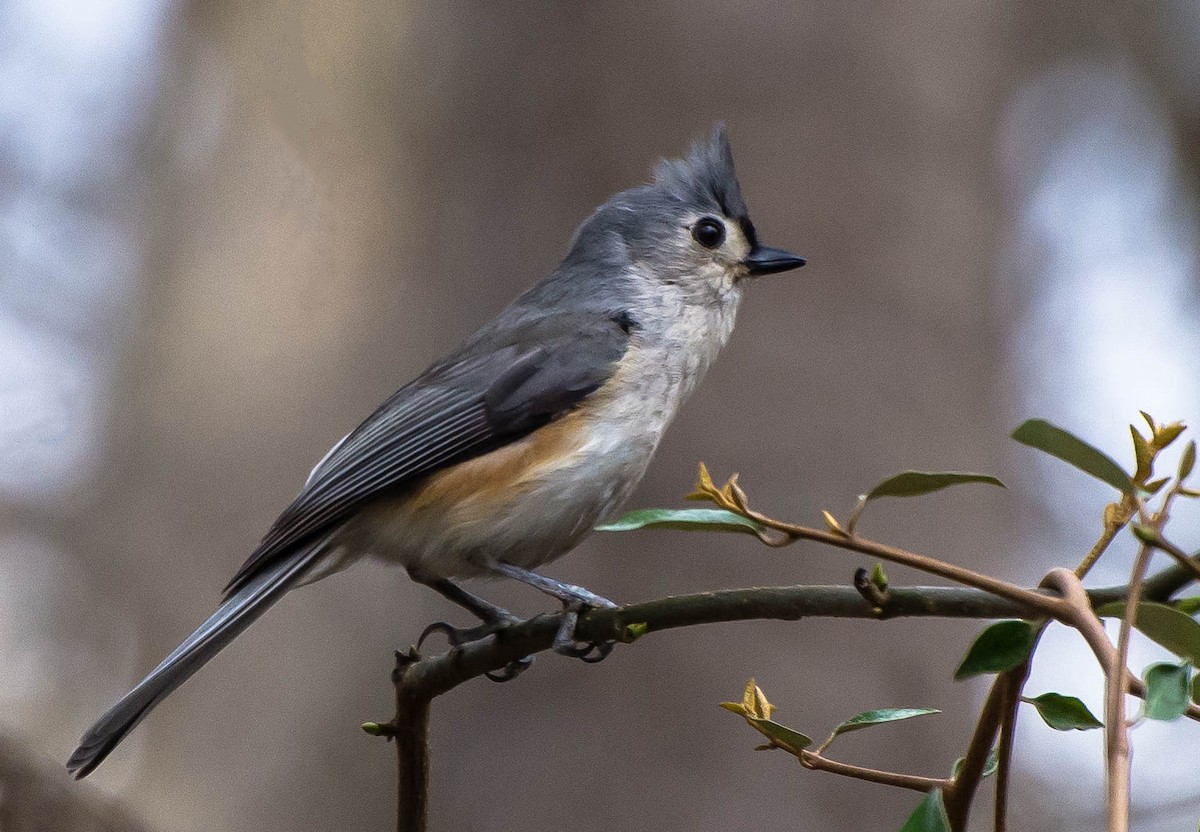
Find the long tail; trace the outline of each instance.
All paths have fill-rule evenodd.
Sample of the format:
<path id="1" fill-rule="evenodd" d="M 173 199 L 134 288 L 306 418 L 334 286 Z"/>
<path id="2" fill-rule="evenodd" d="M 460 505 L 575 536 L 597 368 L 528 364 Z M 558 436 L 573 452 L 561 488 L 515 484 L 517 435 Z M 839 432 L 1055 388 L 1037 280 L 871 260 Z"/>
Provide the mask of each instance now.
<path id="1" fill-rule="evenodd" d="M 68 770 L 78 779 L 88 776 L 122 740 L 158 704 L 218 653 L 299 581 L 322 552 L 328 539 L 321 539 L 275 564 L 270 565 L 225 600 L 218 609 L 136 686 L 86 731 L 66 765 Z"/>

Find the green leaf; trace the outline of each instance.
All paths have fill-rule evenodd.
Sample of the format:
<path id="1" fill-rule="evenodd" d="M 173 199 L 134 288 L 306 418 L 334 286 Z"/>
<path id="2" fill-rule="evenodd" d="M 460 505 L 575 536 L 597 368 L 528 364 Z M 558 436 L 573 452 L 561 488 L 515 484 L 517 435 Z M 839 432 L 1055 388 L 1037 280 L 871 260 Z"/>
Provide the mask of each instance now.
<path id="1" fill-rule="evenodd" d="M 993 747 L 989 753 L 985 761 L 984 766 L 981 772 L 981 776 L 986 778 L 994 774 L 998 769 L 999 761 L 998 757 L 999 753 L 998 747 Z M 960 757 L 954 763 L 952 769 L 952 777 L 957 778 L 966 759 Z"/>
<path id="2" fill-rule="evenodd" d="M 1196 674 L 1193 678 L 1191 684 L 1191 698 L 1193 703 L 1200 704 L 1200 674 Z"/>
<path id="3" fill-rule="evenodd" d="M 1172 606 L 1184 613 L 1189 615 L 1193 615 L 1200 610 L 1200 596 L 1192 596 L 1178 599 L 1172 602 Z"/>
<path id="4" fill-rule="evenodd" d="M 1156 529 L 1152 526 L 1136 523 L 1130 524 L 1130 531 L 1140 542 L 1149 546 L 1157 546 L 1161 542 L 1162 538 Z"/>
<path id="5" fill-rule="evenodd" d="M 1137 496 L 1137 489 L 1130 477 L 1115 461 L 1099 450 L 1070 433 L 1044 420 L 1032 419 L 1020 425 L 1010 436 L 1017 441 L 1060 459 L 1128 495 Z"/>
<path id="6" fill-rule="evenodd" d="M 1177 479 L 1181 482 L 1191 474 L 1195 465 L 1197 452 L 1196 441 L 1192 440 L 1188 442 L 1181 456 L 1177 474 Z"/>
<path id="7" fill-rule="evenodd" d="M 1155 480 L 1145 483 L 1144 488 L 1146 492 L 1153 496 L 1159 492 L 1170 480 L 1170 477 L 1162 477 Z"/>
<path id="8" fill-rule="evenodd" d="M 999 762 L 999 751 L 998 747 L 993 747 L 985 761 L 981 774 L 982 777 L 987 777 L 993 775 L 998 770 Z"/>
<path id="9" fill-rule="evenodd" d="M 928 793 L 902 826 L 899 832 L 952 832 L 940 789 L 934 789 Z"/>
<path id="10" fill-rule="evenodd" d="M 1050 727 L 1058 731 L 1085 730 L 1103 727 L 1103 723 L 1098 720 L 1079 698 L 1048 692 L 1032 698 L 1023 697 L 1023 701 L 1034 705 L 1044 722 Z"/>
<path id="11" fill-rule="evenodd" d="M 930 714 L 940 713 L 938 709 L 922 708 L 896 708 L 894 709 L 881 709 L 862 712 L 840 723 L 833 731 L 833 737 L 876 725 L 897 721 Z"/>
<path id="12" fill-rule="evenodd" d="M 1020 665 L 1029 655 L 1035 641 L 1035 630 L 1029 622 L 1022 620 L 1000 621 L 987 627 L 974 641 L 954 675 L 955 680 L 963 680 L 980 674 L 1004 672 Z"/>
<path id="13" fill-rule="evenodd" d="M 747 716 L 746 719 L 767 738 L 794 751 L 798 752 L 812 744 L 813 740 L 808 736 L 769 719 Z"/>
<path id="14" fill-rule="evenodd" d="M 595 530 L 614 532 L 636 530 L 646 528 L 673 529 L 695 531 L 724 531 L 756 534 L 764 529 L 759 523 L 724 509 L 641 509 L 630 512 L 613 522 L 598 526 Z"/>
<path id="15" fill-rule="evenodd" d="M 1144 714 L 1149 719 L 1168 721 L 1176 719 L 1185 712 L 1189 703 L 1189 678 L 1191 674 L 1191 665 L 1185 661 L 1181 666 L 1170 663 L 1157 663 L 1149 666 L 1143 673 L 1146 690 Z"/>
<path id="16" fill-rule="evenodd" d="M 1200 664 L 1200 624 L 1186 613 L 1166 604 L 1142 601 L 1139 605 L 1134 623 L 1137 629 L 1155 642 L 1180 657 L 1188 659 L 1195 664 Z M 1122 618 L 1125 611 L 1125 602 L 1114 602 L 1100 606 L 1096 611 L 1098 616 Z"/>
<path id="17" fill-rule="evenodd" d="M 864 503 L 882 497 L 910 497 L 923 495 L 957 485 L 972 483 L 988 484 L 1004 488 L 1004 483 L 994 476 L 967 472 L 935 472 L 905 471 L 882 481 L 873 487 L 863 498 Z"/>
<path id="18" fill-rule="evenodd" d="M 876 562 L 871 573 L 871 583 L 875 586 L 882 592 L 886 592 L 889 585 L 889 581 L 881 562 Z"/>

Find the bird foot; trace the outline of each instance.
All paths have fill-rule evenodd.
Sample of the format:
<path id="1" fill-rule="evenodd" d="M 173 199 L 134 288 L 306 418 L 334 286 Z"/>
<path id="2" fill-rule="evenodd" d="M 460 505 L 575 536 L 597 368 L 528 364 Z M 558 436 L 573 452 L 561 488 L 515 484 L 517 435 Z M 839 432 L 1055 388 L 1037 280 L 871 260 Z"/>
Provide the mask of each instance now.
<path id="1" fill-rule="evenodd" d="M 444 635 L 449 643 L 452 651 L 459 650 L 465 645 L 493 635 L 501 636 L 508 627 L 520 622 L 519 618 L 510 614 L 506 614 L 486 621 L 475 627 L 469 628 L 458 628 L 444 621 L 433 622 L 424 629 L 417 642 L 418 650 L 428 637 L 436 633 Z M 535 659 L 531 655 L 511 662 L 498 671 L 490 671 L 484 674 L 490 680 L 499 683 L 510 681 L 518 676 L 530 667 Z"/>
<path id="2" fill-rule="evenodd" d="M 598 663 L 608 657 L 614 648 L 616 642 L 611 640 L 602 642 L 577 641 L 574 634 L 578 624 L 579 614 L 589 608 L 615 608 L 617 605 L 600 596 L 588 592 L 587 601 L 579 600 L 565 601 L 561 623 L 555 636 L 552 647 L 555 652 L 566 657 L 579 659 L 587 663 Z"/>

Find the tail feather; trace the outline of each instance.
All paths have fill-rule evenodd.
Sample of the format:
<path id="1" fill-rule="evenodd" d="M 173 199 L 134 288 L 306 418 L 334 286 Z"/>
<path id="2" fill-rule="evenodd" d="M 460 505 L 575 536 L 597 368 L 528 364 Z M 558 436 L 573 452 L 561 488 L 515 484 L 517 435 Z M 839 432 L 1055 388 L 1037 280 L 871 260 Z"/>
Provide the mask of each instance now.
<path id="1" fill-rule="evenodd" d="M 289 557 L 269 566 L 227 598 L 218 609 L 136 686 L 120 700 L 84 734 L 65 767 L 78 779 L 83 778 L 96 768 L 123 739 L 161 701 L 189 678 L 260 616 L 302 578 L 322 551 L 327 541 L 323 539 Z"/>

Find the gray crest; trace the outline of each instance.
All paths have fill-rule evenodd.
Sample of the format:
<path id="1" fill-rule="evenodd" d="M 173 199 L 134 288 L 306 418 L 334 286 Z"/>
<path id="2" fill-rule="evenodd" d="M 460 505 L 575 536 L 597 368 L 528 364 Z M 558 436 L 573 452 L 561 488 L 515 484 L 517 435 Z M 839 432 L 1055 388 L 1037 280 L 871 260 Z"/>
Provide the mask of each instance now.
<path id="1" fill-rule="evenodd" d="M 654 185 L 664 190 L 674 198 L 688 205 L 717 212 L 736 220 L 746 219 L 748 215 L 737 178 L 727 132 L 723 123 L 716 123 L 708 142 L 699 141 L 693 144 L 690 154 L 684 159 L 660 161 L 655 171 Z"/>

